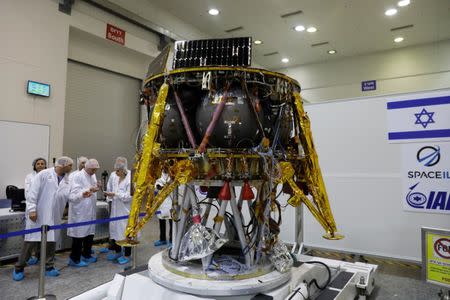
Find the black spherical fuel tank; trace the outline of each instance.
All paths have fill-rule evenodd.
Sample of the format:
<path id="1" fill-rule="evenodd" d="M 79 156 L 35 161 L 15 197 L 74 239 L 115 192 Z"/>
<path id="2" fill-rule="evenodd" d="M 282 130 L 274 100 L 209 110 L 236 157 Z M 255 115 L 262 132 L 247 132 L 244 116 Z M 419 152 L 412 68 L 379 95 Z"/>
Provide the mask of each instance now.
<path id="1" fill-rule="evenodd" d="M 252 104 L 243 90 L 239 82 L 230 86 L 226 98 L 226 103 L 215 127 L 209 139 L 209 146 L 215 148 L 215 147 L 226 148 L 243 148 L 254 147 L 260 143 L 263 135 L 256 119 L 256 114 Z M 197 110 L 196 117 L 196 125 L 199 135 L 203 137 L 212 118 L 214 112 L 224 94 L 223 89 L 211 94 L 204 95 L 201 103 Z M 262 120 L 262 111 L 259 115 L 259 119 Z"/>
<path id="2" fill-rule="evenodd" d="M 181 117 L 176 104 L 173 96 L 172 96 L 170 92 L 166 102 L 165 108 L 163 124 L 162 125 L 160 139 L 162 148 L 178 148 L 187 146 L 187 138 L 182 122 Z"/>

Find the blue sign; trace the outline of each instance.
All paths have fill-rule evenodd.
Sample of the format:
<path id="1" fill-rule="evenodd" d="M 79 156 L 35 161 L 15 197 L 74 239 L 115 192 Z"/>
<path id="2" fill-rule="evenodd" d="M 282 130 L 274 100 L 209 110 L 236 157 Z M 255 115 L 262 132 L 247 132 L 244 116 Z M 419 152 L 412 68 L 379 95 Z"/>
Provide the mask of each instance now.
<path id="1" fill-rule="evenodd" d="M 367 91 L 376 90 L 376 80 L 372 80 L 368 81 L 365 81 L 361 82 L 361 90 L 363 91 Z"/>

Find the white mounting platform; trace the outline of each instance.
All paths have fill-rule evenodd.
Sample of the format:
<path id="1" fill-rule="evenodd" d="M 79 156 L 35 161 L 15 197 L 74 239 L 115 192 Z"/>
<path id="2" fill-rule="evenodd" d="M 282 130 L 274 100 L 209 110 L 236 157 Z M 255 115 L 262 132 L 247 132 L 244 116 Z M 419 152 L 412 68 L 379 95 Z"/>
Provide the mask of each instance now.
<path id="1" fill-rule="evenodd" d="M 203 296 L 223 296 L 246 295 L 261 293 L 272 290 L 290 280 L 291 272 L 281 273 L 275 270 L 269 273 L 259 276 L 246 279 L 232 280 L 218 280 L 189 278 L 178 274 L 184 273 L 189 268 L 186 266 L 174 266 L 174 272 L 167 269 L 163 264 L 163 260 L 164 250 L 150 258 L 148 265 L 150 278 L 157 283 L 162 285 L 170 289 L 186 293 Z M 201 269 L 201 265 L 198 267 Z"/>
<path id="2" fill-rule="evenodd" d="M 232 300 L 250 300 L 255 294 L 236 296 L 225 295 L 221 296 L 208 296 L 192 295 L 178 291 L 172 290 L 158 284 L 150 278 L 148 269 L 128 276 L 116 274 L 113 280 L 98 287 L 71 299 L 74 300 L 132 300 L 148 299 L 152 300 L 205 299 Z M 332 277 L 334 280 L 339 272 L 346 272 L 351 273 L 350 279 L 339 288 L 329 286 L 326 290 L 336 291 L 335 297 L 325 299 L 342 300 L 352 300 L 356 298 L 362 300 L 367 296 L 371 294 L 374 287 L 377 270 L 377 265 L 361 263 L 351 263 L 309 256 L 298 255 L 298 260 L 303 262 L 314 261 L 319 261 L 328 265 L 332 272 Z M 310 297 L 315 300 L 320 293 L 311 285 L 308 289 L 303 282 L 311 282 L 312 279 L 316 279 L 318 284 L 323 286 L 328 278 L 327 272 L 324 267 L 313 264 L 304 263 L 300 266 L 291 270 L 291 279 L 287 282 L 278 287 L 264 293 L 265 295 L 272 296 L 274 300 L 281 300 L 288 299 L 296 290 L 300 290 L 305 297 Z M 300 297 L 294 297 L 291 299 L 303 299 Z"/>

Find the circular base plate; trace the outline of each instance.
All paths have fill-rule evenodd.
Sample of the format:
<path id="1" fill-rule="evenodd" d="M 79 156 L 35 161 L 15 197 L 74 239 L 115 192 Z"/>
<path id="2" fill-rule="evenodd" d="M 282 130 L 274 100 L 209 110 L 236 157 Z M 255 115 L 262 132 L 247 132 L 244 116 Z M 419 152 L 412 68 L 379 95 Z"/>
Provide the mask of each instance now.
<path id="1" fill-rule="evenodd" d="M 164 258 L 167 253 L 167 249 L 151 257 L 148 264 L 150 278 L 157 283 L 170 289 L 186 293 L 203 296 L 222 296 L 249 295 L 269 291 L 281 285 L 290 280 L 291 272 L 281 273 L 275 270 L 271 271 L 264 268 L 241 275 L 233 276 L 232 278 L 245 278 L 241 279 L 220 280 L 205 275 L 202 270 L 201 263 L 197 267 L 193 264 L 185 265 L 173 263 L 170 267 L 170 271 L 166 266 L 167 264 Z M 202 274 L 202 280 L 198 277 Z M 259 276 L 257 274 L 264 274 Z"/>

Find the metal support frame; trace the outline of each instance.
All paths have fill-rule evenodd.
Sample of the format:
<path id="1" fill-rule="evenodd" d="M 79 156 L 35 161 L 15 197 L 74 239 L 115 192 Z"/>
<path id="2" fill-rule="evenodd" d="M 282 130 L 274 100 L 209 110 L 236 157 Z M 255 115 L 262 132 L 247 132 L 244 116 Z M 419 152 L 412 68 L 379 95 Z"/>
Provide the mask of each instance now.
<path id="1" fill-rule="evenodd" d="M 303 228 L 304 223 L 303 214 L 303 205 L 302 205 L 295 208 L 295 221 L 294 219 L 295 225 L 295 229 L 294 234 L 296 239 L 294 244 L 291 250 L 292 253 L 297 254 L 302 254 L 304 245 L 303 242 L 303 233 L 304 235 Z M 298 251 L 297 249 L 298 246 Z"/>
<path id="2" fill-rule="evenodd" d="M 235 187 L 244 185 L 241 181 L 232 182 L 231 195 L 231 200 L 222 200 L 216 199 L 219 205 L 218 211 L 214 218 L 213 230 L 218 233 L 221 231 L 228 205 L 230 206 L 233 217 L 233 226 L 236 230 L 237 237 L 244 256 L 246 268 L 250 268 L 258 263 L 258 259 L 254 260 L 255 250 L 251 245 L 257 245 L 260 249 L 263 245 L 257 241 L 262 235 L 265 224 L 257 225 L 251 237 L 247 238 L 244 231 L 245 222 L 241 211 L 243 203 L 242 196 L 242 188 L 237 198 Z M 169 255 L 172 259 L 176 260 L 180 259 L 179 254 L 182 239 L 188 229 L 187 227 L 188 221 L 191 216 L 191 209 L 199 211 L 197 199 L 194 188 L 196 183 L 195 181 L 185 185 L 181 203 L 181 207 L 177 208 L 178 203 L 174 203 L 173 209 L 179 210 L 177 223 L 173 227 L 177 233 L 173 233 L 173 248 L 170 249 Z M 206 201 L 207 205 L 202 217 L 201 224 L 205 227 L 211 214 L 211 206 L 215 199 L 209 197 Z M 259 181 L 252 184 L 257 188 L 256 200 L 246 200 L 250 212 L 253 201 L 259 201 L 263 186 Z M 211 254 L 202 259 L 203 270 L 207 270 L 212 261 L 213 255 Z M 220 186 L 224 183 L 221 181 L 210 181 L 207 186 Z M 268 203 L 265 209 L 266 214 L 270 213 L 270 206 Z M 176 190 L 173 195 L 178 198 Z"/>
<path id="3" fill-rule="evenodd" d="M 188 196 L 187 198 L 187 186 L 185 186 L 180 214 L 180 218 L 179 219 L 178 224 L 173 224 L 173 228 L 177 227 L 176 232 L 176 237 L 173 241 L 173 247 L 170 251 L 170 257 L 173 259 L 178 260 L 179 258 L 179 250 L 182 238 L 183 238 L 184 230 L 186 226 L 185 226 L 188 216 L 188 214 L 190 206 L 190 201 Z"/>

